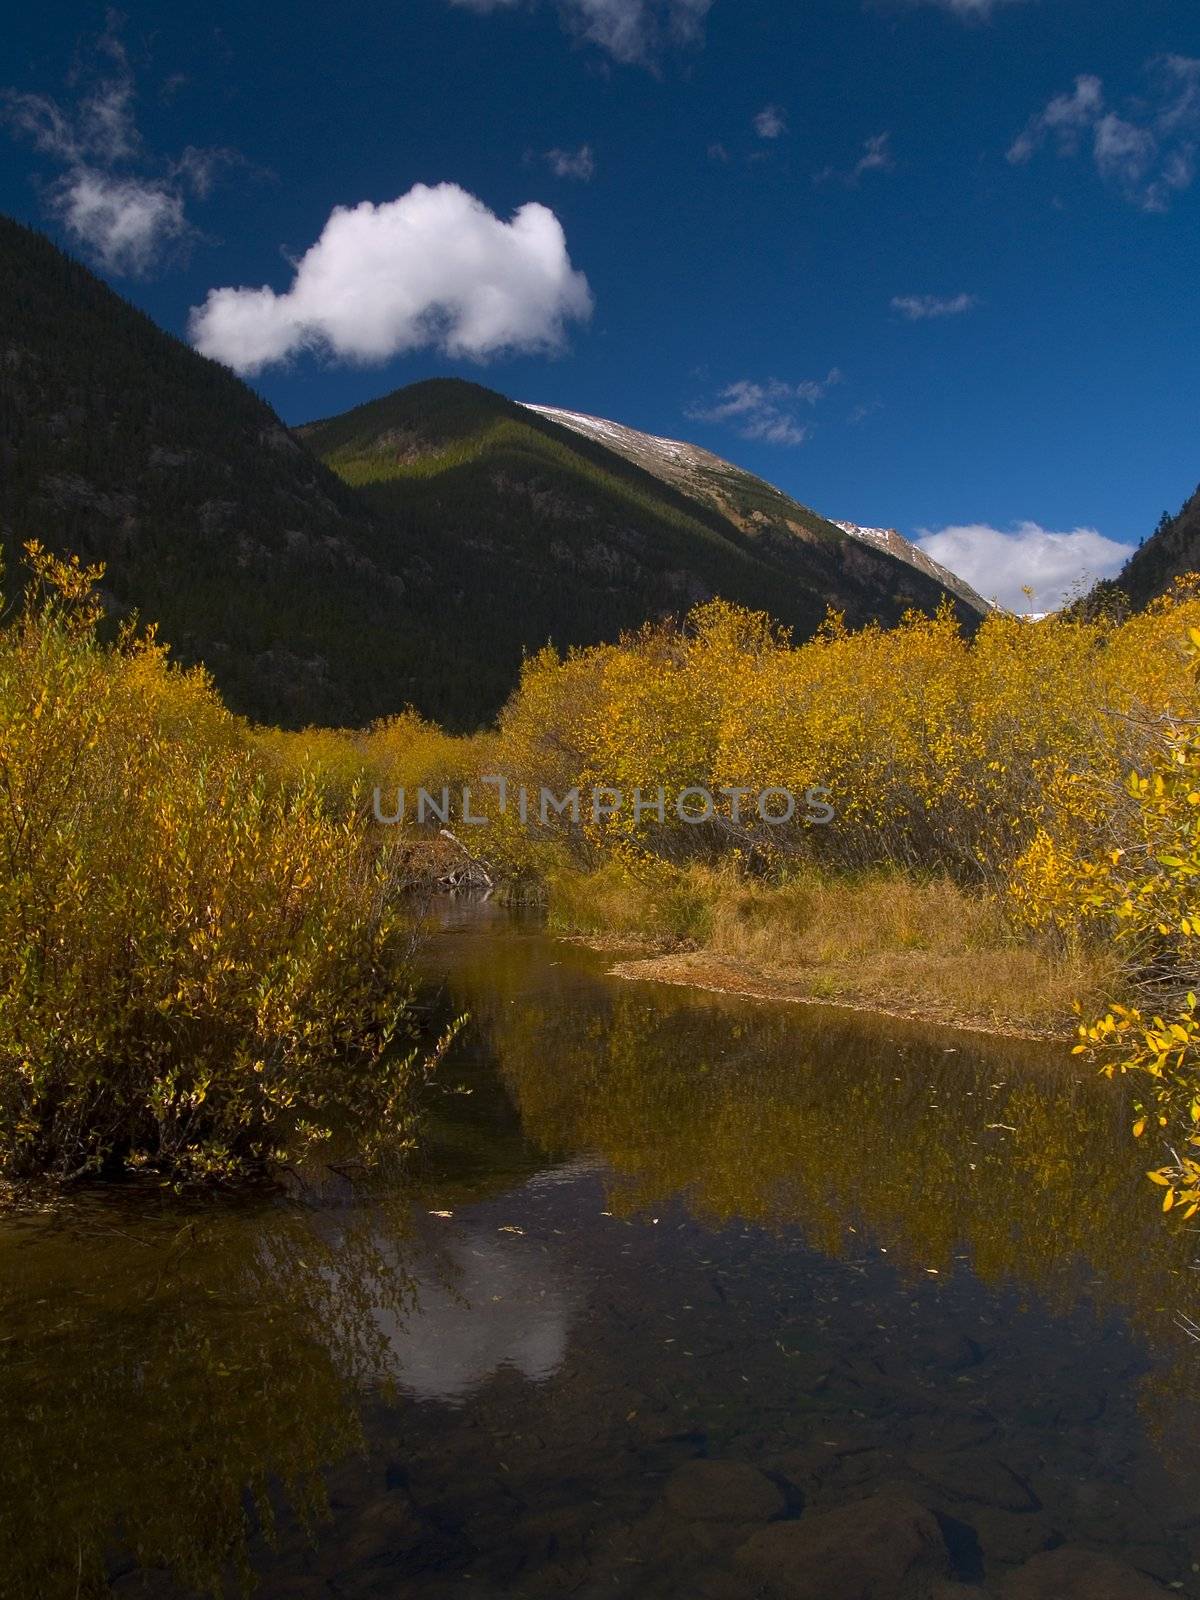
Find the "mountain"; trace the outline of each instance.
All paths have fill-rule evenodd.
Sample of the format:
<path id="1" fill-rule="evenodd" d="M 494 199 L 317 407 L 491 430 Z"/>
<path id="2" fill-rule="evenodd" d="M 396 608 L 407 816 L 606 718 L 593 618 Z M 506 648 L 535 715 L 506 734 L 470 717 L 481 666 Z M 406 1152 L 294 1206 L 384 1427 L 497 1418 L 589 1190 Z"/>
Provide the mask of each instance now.
<path id="1" fill-rule="evenodd" d="M 854 538 L 760 480 L 685 444 L 668 467 L 662 443 L 606 423 L 595 437 L 476 385 L 448 379 L 417 384 L 335 418 L 293 431 L 240 379 L 170 336 L 40 234 L 0 217 L 0 529 L 9 593 L 21 582 L 21 547 L 30 537 L 104 566 L 108 612 L 155 622 L 180 661 L 206 663 L 232 708 L 263 722 L 358 725 L 409 704 L 456 729 L 488 721 L 514 687 L 524 655 L 551 641 L 560 647 L 596 643 L 714 595 L 764 610 L 807 636 L 833 605 L 853 624 L 937 606 L 949 589 L 941 579 Z M 978 610 L 958 601 L 968 622 Z"/>
<path id="2" fill-rule="evenodd" d="M 974 610 L 984 614 L 993 609 L 992 603 L 986 600 L 962 579 L 931 557 L 893 528 L 875 528 L 861 526 L 851 522 L 836 520 L 835 525 L 853 537 L 880 549 L 911 565 L 940 584 Z"/>
<path id="3" fill-rule="evenodd" d="M 1137 607 L 1141 607 L 1170 587 L 1173 579 L 1187 573 L 1200 572 L 1200 486 L 1174 518 L 1165 514 L 1154 533 L 1135 551 L 1115 580 L 1115 586 Z"/>
<path id="4" fill-rule="evenodd" d="M 0 217 L 0 528 L 11 589 L 19 579 L 21 546 L 30 538 L 106 565 L 105 594 L 110 612 L 156 622 L 179 660 L 207 663 L 231 707 L 257 718 L 283 724 L 357 722 L 395 708 L 424 689 L 427 664 L 401 626 L 409 606 L 408 582 L 388 530 L 374 522 L 355 493 L 307 451 L 266 404 L 230 372 L 171 337 L 40 234 Z"/>
<path id="5" fill-rule="evenodd" d="M 597 443 L 683 493 L 690 500 L 706 506 L 747 534 L 772 528 L 784 530 L 799 538 L 805 531 L 828 541 L 833 523 L 790 498 L 769 483 L 690 443 L 650 435 L 611 421 L 561 409 L 525 403 L 524 409 Z"/>
<path id="6" fill-rule="evenodd" d="M 599 643 L 656 616 L 681 612 L 714 594 L 770 613 L 804 637 L 814 632 L 832 605 L 853 625 L 876 619 L 895 622 L 908 608 L 934 609 L 948 592 L 942 581 L 856 539 L 768 484 L 693 446 L 650 438 L 616 424 L 519 404 L 482 387 L 457 380 L 431 380 L 298 430 L 306 443 L 360 495 L 374 516 L 389 523 L 428 564 L 431 588 L 442 596 L 446 614 L 498 699 L 512 680 L 523 652 L 550 639 L 559 645 Z M 982 607 L 958 602 L 966 621 L 977 621 Z"/>
<path id="7" fill-rule="evenodd" d="M 822 518 L 772 485 L 704 449 L 685 442 L 653 436 L 607 420 L 562 409 L 530 404 L 527 409 L 602 445 L 723 515 L 744 531 L 785 530 L 802 537 L 801 529 L 812 533 L 833 528 L 912 567 L 963 602 L 969 612 L 984 616 L 992 607 L 965 582 L 933 560 L 894 529 L 865 528 L 850 522 Z"/>

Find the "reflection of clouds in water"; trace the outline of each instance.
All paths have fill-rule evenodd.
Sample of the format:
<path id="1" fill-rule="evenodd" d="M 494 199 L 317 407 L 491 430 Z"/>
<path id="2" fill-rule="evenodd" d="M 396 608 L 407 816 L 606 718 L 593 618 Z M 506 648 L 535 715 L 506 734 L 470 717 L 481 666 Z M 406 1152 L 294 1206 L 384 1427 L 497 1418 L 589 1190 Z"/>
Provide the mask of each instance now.
<path id="1" fill-rule="evenodd" d="M 419 1271 L 418 1306 L 404 1326 L 386 1328 L 394 1356 L 393 1375 L 420 1399 L 461 1400 L 503 1366 L 511 1366 L 533 1382 L 547 1379 L 557 1370 L 565 1354 L 572 1297 L 544 1280 L 552 1269 L 545 1255 L 521 1251 L 521 1239 L 501 1240 L 474 1232 L 456 1240 L 437 1264 L 438 1281 L 429 1282 Z"/>
<path id="2" fill-rule="evenodd" d="M 488 1221 L 477 1216 L 445 1221 L 446 1241 L 413 1266 L 416 1305 L 403 1321 L 384 1313 L 379 1322 L 391 1348 L 391 1376 L 419 1399 L 461 1401 L 502 1367 L 512 1367 L 530 1381 L 544 1381 L 555 1373 L 564 1359 L 577 1293 L 557 1255 L 541 1239 L 498 1231 L 507 1219 L 488 1208 Z M 541 1174 L 522 1192 L 509 1198 L 511 1211 L 525 1210 L 519 1203 L 547 1182 L 578 1180 L 578 1164 L 567 1170 Z"/>

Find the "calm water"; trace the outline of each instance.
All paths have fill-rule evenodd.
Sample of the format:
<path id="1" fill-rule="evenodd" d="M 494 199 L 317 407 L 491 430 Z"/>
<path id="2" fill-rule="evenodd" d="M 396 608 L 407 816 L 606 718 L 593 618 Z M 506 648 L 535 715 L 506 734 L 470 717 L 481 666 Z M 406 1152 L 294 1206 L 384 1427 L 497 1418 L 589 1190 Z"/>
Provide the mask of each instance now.
<path id="1" fill-rule="evenodd" d="M 473 1022 L 429 1092 L 420 1147 L 401 1177 L 363 1183 L 349 1167 L 291 1196 L 189 1208 L 91 1197 L 52 1219 L 8 1220 L 0 1231 L 0 1381 L 7 1438 L 0 1456 L 0 1592 L 7 1600 L 97 1594 L 177 1596 L 218 1576 L 231 1593 L 251 1579 L 265 1597 L 725 1596 L 819 1592 L 746 1562 L 747 1541 L 883 1491 L 934 1512 L 956 1581 L 993 1587 L 1036 1552 L 1069 1543 L 1118 1557 L 1171 1592 L 1200 1597 L 1200 1511 L 1196 1459 L 1199 1350 L 1177 1321 L 1198 1311 L 1197 1236 L 1164 1226 L 1115 1092 L 1080 1075 L 1064 1052 L 606 978 L 604 960 L 483 908 L 449 911 L 426 956 L 433 1010 L 472 1010 Z M 889 1599 L 888 1583 L 844 1588 L 834 1575 L 819 1593 Z"/>

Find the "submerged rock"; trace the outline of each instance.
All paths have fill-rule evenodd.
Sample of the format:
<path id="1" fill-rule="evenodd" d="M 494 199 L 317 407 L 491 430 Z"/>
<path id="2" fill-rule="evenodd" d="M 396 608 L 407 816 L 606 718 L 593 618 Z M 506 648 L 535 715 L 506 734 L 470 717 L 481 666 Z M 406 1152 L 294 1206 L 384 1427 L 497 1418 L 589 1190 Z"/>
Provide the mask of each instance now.
<path id="1" fill-rule="evenodd" d="M 956 1451 L 943 1454 L 919 1453 L 911 1457 L 911 1465 L 921 1477 L 953 1499 L 997 1508 L 1014 1513 L 1033 1512 L 1040 1509 L 1040 1502 L 1029 1484 L 1002 1461 L 978 1452 Z"/>
<path id="2" fill-rule="evenodd" d="M 783 1493 L 766 1475 L 748 1463 L 727 1460 L 693 1459 L 678 1467 L 668 1480 L 665 1490 L 665 1502 L 674 1513 L 690 1521 L 712 1521 L 742 1523 L 764 1522 L 783 1513 L 786 1503 Z"/>
<path id="3" fill-rule="evenodd" d="M 783 1600 L 881 1600 L 923 1600 L 935 1580 L 948 1575 L 951 1562 L 934 1515 L 913 1500 L 887 1493 L 760 1529 L 736 1553 L 735 1562 L 758 1579 L 770 1596 Z"/>
<path id="4" fill-rule="evenodd" d="M 1009 1578 L 1002 1592 L 1003 1600 L 1164 1600 L 1164 1588 L 1125 1564 L 1083 1549 L 1067 1546 L 1035 1556 Z"/>

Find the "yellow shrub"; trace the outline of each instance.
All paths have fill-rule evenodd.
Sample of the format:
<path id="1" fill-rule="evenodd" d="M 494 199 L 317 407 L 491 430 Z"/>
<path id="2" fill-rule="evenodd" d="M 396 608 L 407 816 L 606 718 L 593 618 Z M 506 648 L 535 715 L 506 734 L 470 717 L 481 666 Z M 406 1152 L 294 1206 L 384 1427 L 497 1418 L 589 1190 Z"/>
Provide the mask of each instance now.
<path id="1" fill-rule="evenodd" d="M 122 1167 L 149 1167 L 178 1176 L 211 1176 L 262 1166 L 286 1144 L 317 1136 L 337 1106 L 393 1121 L 408 1069 L 398 1056 L 385 1071 L 378 1065 L 406 1014 L 403 963 L 409 940 L 384 863 L 353 823 L 332 820 L 311 778 L 287 788 L 273 782 L 240 724 L 223 709 L 204 674 L 174 671 L 154 641 L 125 634 L 112 649 L 96 643 L 95 573 L 30 549 L 43 589 L 0 637 L 0 1164 L 8 1175 L 47 1173 L 60 1178 Z"/>

